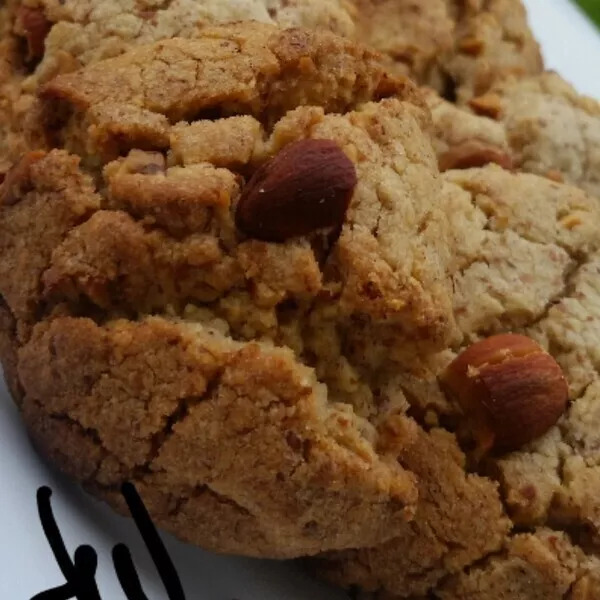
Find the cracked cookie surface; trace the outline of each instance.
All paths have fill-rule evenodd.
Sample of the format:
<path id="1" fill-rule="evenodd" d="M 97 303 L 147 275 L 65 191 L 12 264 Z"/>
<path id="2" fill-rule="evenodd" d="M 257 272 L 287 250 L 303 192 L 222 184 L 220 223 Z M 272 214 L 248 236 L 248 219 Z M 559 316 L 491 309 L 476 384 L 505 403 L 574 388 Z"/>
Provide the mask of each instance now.
<path id="1" fill-rule="evenodd" d="M 139 14 L 119 3 L 9 2 L 0 14 L 26 6 L 2 50 L 5 92 L 19 101 L 0 109 L 19 116 L 14 148 L 30 150 L 4 168 L 0 197 L 0 355 L 12 391 L 36 444 L 59 466 L 120 510 L 119 483 L 134 480 L 157 523 L 184 539 L 217 551 L 282 558 L 320 554 L 320 572 L 343 586 L 357 585 L 384 598 L 595 600 L 599 585 L 598 340 L 600 336 L 598 198 L 557 179 L 594 189 L 593 168 L 580 168 L 582 150 L 593 141 L 594 104 L 577 98 L 548 75 L 497 84 L 508 73 L 537 73 L 542 65 L 519 2 L 418 2 L 394 2 L 400 20 L 382 26 L 378 4 L 328 2 L 146 2 Z M 465 414 L 438 384 L 438 375 L 470 343 L 510 330 L 536 338 L 558 361 L 569 383 L 571 405 L 553 429 L 521 449 L 477 462 L 461 427 Z M 236 214 L 249 181 L 287 147 L 304 140 L 332 140 L 354 166 L 357 183 L 343 223 L 336 228 L 275 243 L 246 237 L 237 227 Z M 477 115 L 415 90 L 407 80 L 387 75 L 377 54 L 329 33 L 275 28 L 271 20 L 372 39 L 393 71 L 422 72 L 422 79 L 441 86 L 439 65 L 430 58 L 457 36 L 442 68 Z M 522 94 L 545 114 L 569 114 L 579 139 L 560 149 L 554 131 L 535 130 L 530 151 L 518 146 Z M 545 147 L 565 172 L 551 177 L 532 157 Z M 431 16 L 437 33 L 434 43 L 420 45 L 420 27 Z M 210 21 L 244 17 L 266 22 L 212 27 Z M 539 174 L 515 173 L 487 163 Z"/>
<path id="2" fill-rule="evenodd" d="M 441 92 L 453 87 L 461 102 L 483 92 L 499 78 L 508 73 L 525 74 L 539 72 L 539 54 L 527 25 L 526 16 L 520 0 L 498 0 L 494 3 L 402 0 L 385 1 L 357 0 L 171 0 L 164 2 L 148 0 L 9 0 L 0 10 L 0 19 L 5 33 L 0 53 L 3 64 L 0 81 L 7 80 L 4 95 L 12 100 L 5 108 L 0 107 L 0 131 L 4 131 L 5 147 L 0 149 L 2 160 L 14 160 L 25 148 L 20 125 L 40 87 L 59 74 L 71 72 L 95 62 L 120 55 L 133 47 L 175 37 L 197 39 L 204 28 L 216 23 L 249 20 L 286 27 L 302 27 L 315 30 L 326 30 L 371 46 L 380 52 L 380 58 L 390 72 L 409 76 L 420 83 L 431 85 Z"/>
<path id="3" fill-rule="evenodd" d="M 457 346 L 397 377 L 412 412 L 432 429 L 398 456 L 401 465 L 425 439 L 429 445 L 408 462 L 419 480 L 419 501 L 414 520 L 406 524 L 405 534 L 380 546 L 326 555 L 317 566 L 324 577 L 347 586 L 356 585 L 375 593 L 378 598 L 420 598 L 424 596 L 447 599 L 479 598 L 493 600 L 543 598 L 558 600 L 575 597 L 571 593 L 593 594 L 600 574 L 598 534 L 598 365 L 597 358 L 598 338 L 598 230 L 600 202 L 581 190 L 534 175 L 510 173 L 494 164 L 483 168 L 447 171 L 444 195 L 454 237 L 454 312 L 463 339 Z M 489 456 L 482 463 L 474 463 L 459 426 L 465 415 L 440 389 L 437 378 L 459 349 L 487 336 L 510 331 L 522 332 L 540 341 L 561 364 L 571 390 L 571 405 L 557 424 L 543 437 L 514 452 Z M 456 433 L 456 437 L 436 427 L 441 423 Z M 446 444 L 443 451 L 431 449 L 440 443 L 440 435 Z"/>
<path id="4" fill-rule="evenodd" d="M 315 554 L 389 539 L 414 515 L 418 493 L 415 475 L 396 461 L 394 453 L 418 435 L 416 424 L 406 427 L 393 452 L 385 447 L 374 415 L 377 401 L 362 375 L 375 357 L 359 351 L 352 336 L 382 333 L 380 341 L 405 353 L 427 355 L 445 346 L 456 331 L 451 310 L 447 226 L 439 201 L 442 184 L 427 134 L 429 115 L 410 83 L 388 77 L 371 52 L 333 35 L 249 23 L 204 30 L 203 37 L 158 42 L 56 78 L 47 84 L 31 116 L 45 124 L 44 149 L 27 152 L 7 174 L 1 189 L 0 290 L 4 301 L 0 350 L 32 437 L 61 467 L 114 504 L 122 480 L 139 483 L 158 523 L 180 536 L 214 550 L 280 558 Z M 357 183 L 340 229 L 274 243 L 248 238 L 236 227 L 236 212 L 251 175 L 295 141 L 331 140 L 356 172 Z M 201 513 L 206 517 L 193 527 L 190 520 Z"/>

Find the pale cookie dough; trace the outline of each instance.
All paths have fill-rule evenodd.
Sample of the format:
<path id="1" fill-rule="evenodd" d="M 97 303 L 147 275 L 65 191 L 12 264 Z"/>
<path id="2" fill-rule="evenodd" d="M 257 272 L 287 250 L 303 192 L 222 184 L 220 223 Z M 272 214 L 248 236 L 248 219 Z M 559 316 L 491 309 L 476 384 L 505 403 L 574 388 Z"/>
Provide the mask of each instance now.
<path id="1" fill-rule="evenodd" d="M 510 173 L 493 164 L 484 168 L 450 171 L 445 174 L 444 200 L 454 235 L 454 313 L 462 334 L 461 348 L 490 335 L 508 331 L 523 332 L 541 341 L 560 363 L 571 387 L 572 404 L 554 428 L 518 452 L 490 456 L 478 464 L 458 451 L 457 439 L 468 452 L 470 445 L 459 426 L 464 418 L 459 407 L 445 398 L 436 378 L 456 354 L 453 349 L 408 368 L 405 362 L 394 376 L 395 385 L 405 394 L 410 412 L 431 430 L 426 439 L 446 439 L 445 451 L 436 453 L 429 444 L 425 451 L 423 438 L 399 453 L 399 464 L 409 464 L 420 480 L 418 511 L 403 536 L 380 546 L 326 555 L 316 566 L 320 574 L 335 582 L 376 592 L 375 598 L 423 598 L 501 600 L 547 598 L 561 600 L 580 597 L 591 600 L 600 575 L 599 493 L 599 436 L 600 414 L 598 346 L 600 314 L 596 309 L 600 279 L 598 264 L 600 203 L 580 190 L 534 175 Z M 419 448 L 420 463 L 405 462 L 411 448 Z M 439 423 L 456 432 L 457 438 L 439 430 Z M 492 482 L 500 483 L 501 509 Z"/>
<path id="2" fill-rule="evenodd" d="M 447 83 L 448 93 L 460 103 L 464 103 L 474 96 L 484 94 L 498 80 L 508 75 L 522 76 L 540 73 L 543 67 L 539 46 L 529 27 L 525 8 L 521 0 L 447 0 L 456 20 L 453 49 L 440 59 L 442 71 L 448 79 Z"/>
<path id="3" fill-rule="evenodd" d="M 465 107 L 458 106 L 443 99 L 434 90 L 424 88 L 425 98 L 432 115 L 433 128 L 432 133 L 434 148 L 438 157 L 440 171 L 484 166 L 490 163 L 496 163 L 507 169 L 514 168 L 513 154 L 504 125 L 486 116 L 474 114 Z"/>
<path id="4" fill-rule="evenodd" d="M 600 103 L 593 99 L 581 96 L 557 74 L 548 72 L 538 76 L 519 78 L 511 77 L 495 86 L 488 92 L 469 101 L 468 106 L 458 106 L 445 100 L 432 90 L 426 90 L 426 101 L 432 113 L 434 145 L 441 170 L 482 166 L 489 163 L 496 163 L 506 168 L 541 175 L 555 181 L 575 185 L 600 198 Z"/>
<path id="5" fill-rule="evenodd" d="M 420 83 L 426 83 L 438 87 L 442 85 L 439 73 L 438 56 L 450 52 L 453 46 L 455 22 L 450 15 L 445 0 L 353 0 L 356 28 L 356 38 L 372 46 L 383 54 L 385 64 L 391 71 L 409 75 Z"/>
<path id="6" fill-rule="evenodd" d="M 512 78 L 494 87 L 485 96 L 473 99 L 471 105 L 473 110 L 491 116 L 503 125 L 509 142 L 516 168 L 577 185 L 600 198 L 600 103 L 593 99 L 579 95 L 572 86 L 563 80 L 558 74 L 548 72 L 538 76 L 521 79 Z"/>

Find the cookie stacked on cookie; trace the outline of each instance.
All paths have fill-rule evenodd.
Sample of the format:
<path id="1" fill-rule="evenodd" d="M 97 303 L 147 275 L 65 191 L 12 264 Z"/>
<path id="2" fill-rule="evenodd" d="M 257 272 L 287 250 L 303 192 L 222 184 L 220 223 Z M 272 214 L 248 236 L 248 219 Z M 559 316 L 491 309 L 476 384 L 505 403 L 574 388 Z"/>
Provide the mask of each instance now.
<path id="1" fill-rule="evenodd" d="M 555 75 L 545 73 L 520 2 L 237 1 L 176 0 L 164 2 L 26 0 L 7 2 L 0 10 L 2 45 L 0 121 L 3 183 L 0 189 L 0 354 L 8 383 L 34 442 L 53 462 L 119 510 L 121 483 L 134 481 L 156 522 L 185 540 L 219 552 L 278 558 L 309 557 L 317 573 L 345 587 L 356 586 L 381 598 L 593 600 L 600 595 L 600 204 L 595 163 L 600 110 L 596 102 L 581 98 Z"/>

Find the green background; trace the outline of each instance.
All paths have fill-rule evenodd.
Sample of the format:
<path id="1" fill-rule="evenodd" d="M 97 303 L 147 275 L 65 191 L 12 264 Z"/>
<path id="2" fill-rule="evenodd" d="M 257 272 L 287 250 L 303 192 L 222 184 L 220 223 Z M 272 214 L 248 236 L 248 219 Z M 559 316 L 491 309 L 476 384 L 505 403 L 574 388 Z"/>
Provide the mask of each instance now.
<path id="1" fill-rule="evenodd" d="M 597 25 L 600 26 L 600 0 L 576 0 L 583 10 L 587 12 L 588 14 Z"/>

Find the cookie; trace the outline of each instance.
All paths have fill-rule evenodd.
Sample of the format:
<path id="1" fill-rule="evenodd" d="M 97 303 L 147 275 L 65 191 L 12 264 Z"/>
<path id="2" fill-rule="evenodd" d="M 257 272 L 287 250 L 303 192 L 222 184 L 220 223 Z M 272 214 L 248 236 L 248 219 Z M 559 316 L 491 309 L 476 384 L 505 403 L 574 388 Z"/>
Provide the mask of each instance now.
<path id="1" fill-rule="evenodd" d="M 562 165 L 560 138 L 540 121 L 530 153 L 520 148 L 516 134 L 521 90 L 571 109 L 583 140 L 593 141 L 594 106 L 541 77 L 505 78 L 540 71 L 539 56 L 519 2 L 418 3 L 320 2 L 171 3 L 141 7 L 108 2 L 90 12 L 83 3 L 46 1 L 34 4 L 7 2 L 0 11 L 6 37 L 3 88 L 15 101 L 3 105 L 6 155 L 0 194 L 0 359 L 33 442 L 52 462 L 118 510 L 126 512 L 118 490 L 124 481 L 134 482 L 157 524 L 185 540 L 215 551 L 274 558 L 310 557 L 321 577 L 386 598 L 594 600 L 600 584 L 599 465 L 600 209 L 591 169 L 552 176 L 532 158 L 542 147 Z M 459 106 L 409 83 L 405 71 L 457 94 Z M 492 389 L 509 397 L 510 411 L 477 383 L 492 370 Z M 438 31 L 434 42 L 419 42 L 426 21 Z M 256 21 L 212 27 L 210 21 L 252 17 Z M 460 370 L 473 351 L 492 357 Z M 579 164 L 590 164 L 585 145 L 572 151 Z M 350 41 L 351 37 L 371 40 L 384 55 Z M 307 25 L 310 29 L 282 29 L 268 21 Z M 458 42 L 437 60 L 451 33 Z M 382 24 L 383 8 L 399 17 Z"/>
<path id="2" fill-rule="evenodd" d="M 539 47 L 528 25 L 526 10 L 521 0 L 493 0 L 489 1 L 477 0 L 447 0 L 456 22 L 454 33 L 454 45 L 451 51 L 440 58 L 441 68 L 446 80 L 445 96 L 463 104 L 474 96 L 484 94 L 497 81 L 509 75 L 520 77 L 540 73 L 544 67 Z"/>
<path id="3" fill-rule="evenodd" d="M 445 199 L 454 236 L 454 311 L 463 341 L 397 377 L 411 410 L 428 433 L 421 432 L 416 442 L 399 453 L 399 462 L 418 474 L 419 502 L 414 520 L 408 523 L 402 536 L 380 546 L 329 554 L 316 565 L 321 575 L 338 584 L 363 588 L 385 598 L 434 597 L 455 600 L 474 597 L 490 600 L 545 598 L 562 599 L 573 589 L 585 590 L 584 598 L 594 598 L 600 567 L 597 555 L 600 545 L 598 443 L 600 363 L 598 359 L 600 279 L 598 230 L 600 203 L 581 190 L 534 175 L 511 173 L 495 165 L 445 173 Z M 542 344 L 558 360 L 570 388 L 571 405 L 555 425 L 542 437 L 521 448 L 479 457 L 464 429 L 466 415 L 440 382 L 449 363 L 469 345 L 505 332 L 520 332 Z"/>
<path id="4" fill-rule="evenodd" d="M 474 114 L 465 107 L 448 102 L 431 89 L 424 89 L 426 101 L 432 116 L 432 136 L 439 167 L 442 172 L 454 169 L 465 169 L 484 166 L 490 163 L 495 163 L 509 170 L 515 168 L 514 150 L 510 145 L 506 129 L 503 124 L 482 114 Z"/>
<path id="5" fill-rule="evenodd" d="M 26 58 L 19 43 L 18 37 L 13 34 L 13 25 L 14 19 L 12 2 L 6 2 L 0 9 L 0 178 L 4 175 L 11 165 L 11 157 L 21 151 L 23 147 L 22 139 L 14 139 L 11 134 L 16 116 L 22 114 L 21 110 L 26 110 L 28 106 L 22 106 L 20 101 L 21 95 L 21 84 L 26 74 L 24 62 Z"/>
<path id="6" fill-rule="evenodd" d="M 511 78 L 494 86 L 487 95 L 473 99 L 470 104 L 474 112 L 485 113 L 504 126 L 515 161 L 515 165 L 520 169 L 576 185 L 600 198 L 600 104 L 596 100 L 579 95 L 572 86 L 555 73 L 548 72 L 537 76 L 520 79 Z"/>
<path id="7" fill-rule="evenodd" d="M 556 73 L 547 72 L 537 76 L 520 78 L 511 77 L 496 83 L 488 93 L 471 99 L 467 106 L 460 106 L 444 100 L 433 90 L 426 90 L 426 100 L 432 114 L 434 145 L 441 170 L 476 167 L 495 162 L 505 168 L 541 175 L 555 181 L 575 185 L 600 198 L 598 143 L 600 139 L 600 103 L 593 99 L 581 96 Z"/>
<path id="8" fill-rule="evenodd" d="M 10 0 L 0 10 L 6 33 L 2 38 L 4 47 L 0 47 L 0 54 L 6 66 L 0 75 L 0 83 L 6 78 L 7 84 L 2 97 L 10 98 L 10 102 L 0 115 L 0 132 L 5 141 L 3 155 L 6 160 L 13 161 L 27 149 L 19 125 L 27 113 L 39 87 L 59 74 L 71 72 L 94 62 L 120 55 L 131 47 L 174 37 L 195 38 L 202 28 L 213 23 L 248 20 L 270 23 L 280 20 L 287 27 L 302 25 L 327 28 L 350 37 L 353 31 L 353 21 L 350 16 L 336 0 L 325 3 L 308 0 L 285 2 L 258 0 L 239 0 L 224 2 L 217 0 L 177 0 L 161 3 L 150 0 L 140 2 L 133 0 L 42 0 L 33 2 L 26 0 Z"/>
<path id="9" fill-rule="evenodd" d="M 486 87 L 472 82 L 476 79 L 492 80 L 507 72 L 529 72 L 534 69 L 505 67 L 502 62 L 528 61 L 527 55 L 515 55 L 513 43 L 498 43 L 477 57 L 463 53 L 464 47 L 455 38 L 470 37 L 464 31 L 472 27 L 482 37 L 487 36 L 486 22 L 493 31 L 506 29 L 501 38 L 518 41 L 513 30 L 523 30 L 523 36 L 530 37 L 522 8 L 518 2 L 515 10 L 500 3 L 489 7 L 474 3 L 459 11 L 457 4 L 446 0 L 375 2 L 370 0 L 241 0 L 222 2 L 215 0 L 173 0 L 158 6 L 155 1 L 113 0 L 94 1 L 66 0 L 11 0 L 0 11 L 6 32 L 0 54 L 4 61 L 0 82 L 7 80 L 3 96 L 11 99 L 0 112 L 0 131 L 4 131 L 4 149 L 0 148 L 4 163 L 13 161 L 26 150 L 20 125 L 28 111 L 38 88 L 59 74 L 71 72 L 100 60 L 118 56 L 132 47 L 174 37 L 196 38 L 205 27 L 213 23 L 244 20 L 329 31 L 370 45 L 381 53 L 381 59 L 390 72 L 405 75 L 447 93 L 450 87 L 473 88 L 473 93 L 481 93 Z M 463 100 L 472 94 L 458 91 Z"/>
<path id="10" fill-rule="evenodd" d="M 0 292 L 14 326 L 6 329 L 0 351 L 16 378 L 17 399 L 34 442 L 63 469 L 118 507 L 119 484 L 130 479 L 138 486 L 157 523 L 184 538 L 217 551 L 284 558 L 379 543 L 394 536 L 417 509 L 416 475 L 396 462 L 394 452 L 417 436 L 418 426 L 409 420 L 393 451 L 383 447 L 376 417 L 378 403 L 394 404 L 393 388 L 375 393 L 368 374 L 377 377 L 377 363 L 430 354 L 446 346 L 456 333 L 450 300 L 448 225 L 439 203 L 442 187 L 428 134 L 429 114 L 410 82 L 387 77 L 374 53 L 332 34 L 280 29 L 268 24 L 246 23 L 205 30 L 197 39 L 176 38 L 137 48 L 74 73 L 60 75 L 43 86 L 27 120 L 40 147 L 25 154 L 6 176 L 1 189 Z M 304 201 L 313 203 L 313 219 L 306 222 L 293 201 L 294 170 L 303 174 Z M 291 199 L 276 210 L 257 189 Z M 377 339 L 381 346 L 366 352 L 360 339 Z M 324 156 L 328 167 L 315 173 Z"/>
<path id="11" fill-rule="evenodd" d="M 392 72 L 408 75 L 418 82 L 436 86 L 440 86 L 438 56 L 450 52 L 453 47 L 455 22 L 449 13 L 446 0 L 428 0 L 424 1 L 406 0 L 354 0 L 355 28 L 355 36 L 361 41 L 370 45 L 382 53 L 385 66 Z"/>

